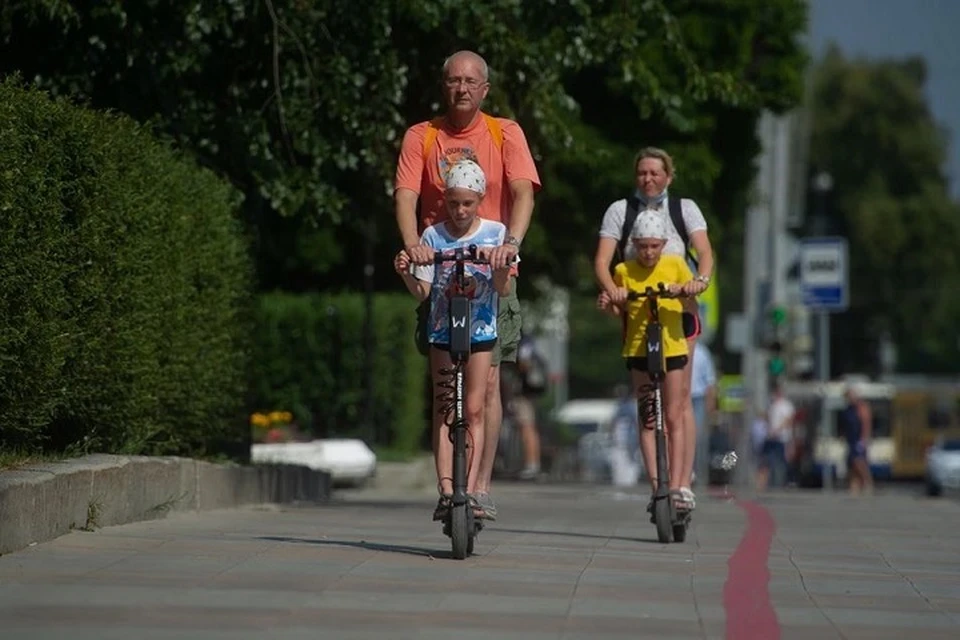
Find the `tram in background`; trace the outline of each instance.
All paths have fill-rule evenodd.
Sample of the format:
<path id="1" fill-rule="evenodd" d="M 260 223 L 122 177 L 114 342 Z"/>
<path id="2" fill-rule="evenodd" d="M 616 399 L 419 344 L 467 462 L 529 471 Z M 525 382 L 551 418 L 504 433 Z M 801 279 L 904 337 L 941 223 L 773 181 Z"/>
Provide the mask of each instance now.
<path id="1" fill-rule="evenodd" d="M 955 381 L 941 381 L 924 378 L 899 377 L 877 382 L 858 376 L 849 376 L 840 381 L 822 382 L 786 382 L 783 390 L 796 406 L 795 438 L 790 453 L 795 476 L 800 486 L 821 486 L 825 480 L 842 481 L 846 476 L 846 447 L 840 415 L 846 405 L 845 392 L 849 384 L 857 384 L 862 398 L 870 405 L 873 418 L 873 431 L 868 450 L 868 461 L 875 479 L 915 480 L 924 477 L 927 450 L 939 438 L 960 438 L 960 384 Z M 826 422 L 821 416 L 826 402 Z"/>

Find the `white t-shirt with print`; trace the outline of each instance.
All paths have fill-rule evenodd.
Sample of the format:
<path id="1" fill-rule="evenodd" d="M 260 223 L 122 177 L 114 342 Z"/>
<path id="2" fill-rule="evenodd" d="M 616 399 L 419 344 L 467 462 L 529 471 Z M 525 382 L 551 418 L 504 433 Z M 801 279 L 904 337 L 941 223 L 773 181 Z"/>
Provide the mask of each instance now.
<path id="1" fill-rule="evenodd" d="M 627 210 L 627 199 L 622 199 L 614 202 L 609 206 L 604 215 L 599 233 L 600 237 L 611 238 L 619 243 Z M 652 205 L 646 208 L 654 211 L 664 219 L 668 237 L 663 254 L 684 256 L 685 252 L 682 240 L 671 219 L 668 206 L 669 195 L 658 205 Z M 694 232 L 708 229 L 704 216 L 698 206 L 693 200 L 681 198 L 681 210 L 688 237 Z M 626 244 L 624 260 L 633 259 L 636 255 L 632 242 Z"/>
<path id="2" fill-rule="evenodd" d="M 493 284 L 493 272 L 488 264 L 477 265 L 468 262 L 463 266 L 471 288 L 469 295 L 471 299 L 471 344 L 497 339 L 497 318 L 499 306 L 499 296 Z M 412 271 L 416 279 L 431 283 L 431 302 L 428 323 L 428 341 L 432 344 L 450 344 L 449 311 L 449 291 L 454 285 L 454 263 L 445 263 L 440 269 L 436 269 L 434 264 L 415 266 Z M 442 222 L 428 227 L 421 237 L 421 243 L 438 251 L 446 251 L 471 245 L 482 247 L 496 247 L 502 245 L 506 234 L 506 226 L 500 222 L 482 219 L 476 231 L 460 238 L 453 237 L 446 228 L 446 224 Z"/>

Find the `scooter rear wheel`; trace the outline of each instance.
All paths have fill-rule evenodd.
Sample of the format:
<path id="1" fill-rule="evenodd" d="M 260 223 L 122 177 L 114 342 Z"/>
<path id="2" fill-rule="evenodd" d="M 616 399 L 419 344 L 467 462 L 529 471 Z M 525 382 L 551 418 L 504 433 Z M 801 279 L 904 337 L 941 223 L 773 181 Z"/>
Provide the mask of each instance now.
<path id="1" fill-rule="evenodd" d="M 673 538 L 675 542 L 681 543 L 685 541 L 687 532 L 687 524 L 673 524 Z"/>

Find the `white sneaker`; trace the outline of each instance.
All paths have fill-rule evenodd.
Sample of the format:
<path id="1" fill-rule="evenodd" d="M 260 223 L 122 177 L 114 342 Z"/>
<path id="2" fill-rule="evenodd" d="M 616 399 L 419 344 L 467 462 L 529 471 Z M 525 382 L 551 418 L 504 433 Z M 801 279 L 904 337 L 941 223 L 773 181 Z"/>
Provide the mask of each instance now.
<path id="1" fill-rule="evenodd" d="M 519 474 L 519 479 L 524 480 L 531 480 L 537 478 L 541 470 L 537 467 L 525 467 Z"/>
<path id="2" fill-rule="evenodd" d="M 689 505 L 689 509 L 692 510 L 696 507 L 695 495 L 689 487 L 681 487 L 680 490 L 682 496 L 685 502 Z"/>

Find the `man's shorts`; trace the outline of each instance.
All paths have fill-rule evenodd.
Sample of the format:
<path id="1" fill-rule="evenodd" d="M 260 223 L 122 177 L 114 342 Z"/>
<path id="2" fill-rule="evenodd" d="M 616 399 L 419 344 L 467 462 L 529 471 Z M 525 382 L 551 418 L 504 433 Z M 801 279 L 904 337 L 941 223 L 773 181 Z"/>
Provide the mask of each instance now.
<path id="1" fill-rule="evenodd" d="M 859 459 L 867 460 L 867 448 L 863 442 L 858 442 L 853 444 L 848 443 L 848 451 L 846 459 L 848 469 L 853 466 L 855 461 Z"/>
<path id="2" fill-rule="evenodd" d="M 533 402 L 527 397 L 520 395 L 513 399 L 511 407 L 518 424 L 536 424 L 536 412 Z"/>
<path id="3" fill-rule="evenodd" d="M 493 351 L 492 366 L 498 366 L 503 362 L 516 363 L 522 328 L 522 321 L 521 308 L 516 289 L 516 276 L 510 276 L 510 294 L 500 298 L 497 325 L 498 339 Z"/>
<path id="4" fill-rule="evenodd" d="M 500 298 L 497 323 L 498 339 L 493 347 L 492 366 L 497 366 L 504 362 L 516 363 L 522 325 L 521 307 L 516 292 L 516 277 L 511 275 L 511 294 Z M 417 322 L 415 330 L 415 341 L 420 354 L 426 356 L 429 351 L 429 344 L 426 330 L 427 320 L 429 315 L 430 303 L 428 298 L 417 307 Z"/>

